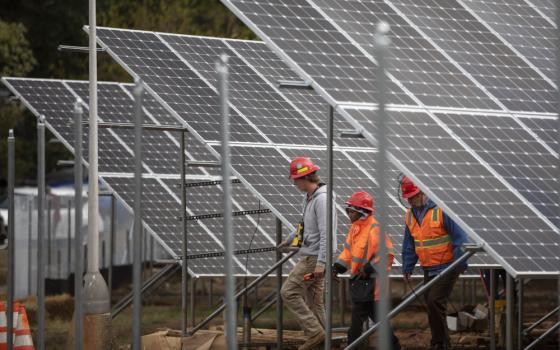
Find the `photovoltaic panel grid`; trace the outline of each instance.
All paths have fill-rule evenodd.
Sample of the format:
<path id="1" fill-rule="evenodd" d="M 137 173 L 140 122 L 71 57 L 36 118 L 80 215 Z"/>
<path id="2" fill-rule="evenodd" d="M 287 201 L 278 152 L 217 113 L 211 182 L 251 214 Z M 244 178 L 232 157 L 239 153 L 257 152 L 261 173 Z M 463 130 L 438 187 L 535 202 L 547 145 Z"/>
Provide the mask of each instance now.
<path id="1" fill-rule="evenodd" d="M 232 146 L 233 167 L 243 181 L 268 203 L 273 211 L 283 218 L 288 225 L 301 220 L 301 195 L 287 179 L 287 171 L 290 160 L 299 155 L 309 156 L 325 167 L 325 131 L 327 106 L 314 91 L 295 93 L 296 90 L 279 90 L 276 81 L 277 77 L 289 78 L 295 75 L 261 43 L 252 41 L 230 40 L 213 38 L 101 28 L 98 32 L 100 41 L 117 60 L 134 75 L 146 82 L 158 81 L 160 85 L 154 86 L 155 94 L 167 83 L 172 84 L 170 77 L 158 77 L 155 71 L 163 71 L 173 66 L 175 74 L 187 76 L 184 66 L 188 66 L 211 89 L 216 90 L 214 64 L 220 53 L 229 54 L 230 76 L 230 99 L 234 121 L 243 116 L 268 142 L 235 142 Z M 336 137 L 335 177 L 342 180 L 334 183 L 339 212 L 338 241 L 342 241 L 348 226 L 341 203 L 357 190 L 371 191 L 377 187 L 374 178 L 373 155 L 375 151 L 364 139 L 344 139 Z M 399 204 L 394 191 L 389 226 L 399 256 L 402 239 L 404 210 Z M 182 109 L 168 108 L 187 122 L 196 111 L 181 103 Z M 165 58 L 156 64 L 153 59 L 140 68 L 140 56 L 156 57 L 156 53 Z M 495 264 L 492 260 L 483 257 L 473 259 L 473 264 L 486 266 Z M 167 97 L 178 106 L 180 102 L 178 94 L 171 99 L 162 88 L 162 102 L 165 106 Z M 201 138 L 219 154 L 219 146 L 215 141 Z M 348 129 L 351 125 L 340 118 L 336 125 Z M 165 43 L 171 52 L 165 52 L 158 43 L 158 39 Z M 183 100 L 191 99 L 191 91 L 185 90 Z M 393 170 L 396 187 L 397 171 Z M 191 86 L 199 86 L 199 82 L 191 82 Z M 198 128 L 195 123 L 193 134 L 197 133 Z M 179 60 L 171 59 L 173 53 Z M 302 134 L 301 128 L 306 128 L 306 133 Z M 213 135 L 206 129 L 207 135 Z"/>
<path id="2" fill-rule="evenodd" d="M 389 81 L 411 99 L 405 106 L 395 102 L 395 88 L 389 90 L 390 116 L 409 127 L 398 134 L 403 140 L 392 151 L 391 159 L 398 167 L 411 176 L 477 240 L 485 242 L 485 247 L 512 275 L 556 275 L 560 266 L 558 224 L 558 167 L 556 87 L 548 74 L 554 71 L 549 29 L 528 48 L 525 41 L 540 28 L 550 28 L 551 23 L 531 1 L 514 3 L 503 18 L 491 20 L 489 13 L 499 13 L 503 2 L 416 0 L 367 1 L 285 0 L 272 2 L 264 0 L 222 0 L 225 4 L 259 36 L 283 60 L 303 79 L 309 81 L 318 93 L 330 103 L 337 106 L 340 114 L 357 128 L 364 128 L 367 139 L 375 145 L 373 114 L 363 112 L 376 106 L 373 94 L 342 100 L 332 86 L 340 81 L 331 77 L 329 85 L 318 78 L 317 70 L 329 71 L 331 62 L 339 62 L 336 76 L 353 77 L 360 70 L 354 65 L 336 59 L 342 48 L 349 48 L 347 52 L 360 52 L 355 56 L 365 58 L 376 67 L 372 33 L 380 19 L 391 25 L 391 50 L 388 59 Z M 318 45 L 325 50 L 308 60 L 302 58 Z M 530 23 L 518 21 L 523 13 L 540 16 Z M 375 69 L 371 69 L 365 80 L 375 81 Z M 491 192 L 499 192 L 500 196 L 488 197 Z"/>
<path id="3" fill-rule="evenodd" d="M 180 221 L 179 152 L 178 136 L 171 132 L 145 130 L 143 137 L 144 180 L 143 187 L 143 218 L 145 226 L 173 257 L 178 258 L 181 254 L 182 234 Z M 72 109 L 77 96 L 87 102 L 88 82 L 72 81 L 4 78 L 3 82 L 38 116 L 43 115 L 49 129 L 72 151 L 74 139 Z M 192 256 L 223 251 L 221 210 L 223 197 L 220 185 L 210 185 L 203 186 L 188 186 L 187 191 L 188 241 L 188 255 Z M 111 129 L 99 128 L 99 160 L 101 178 L 127 206 L 131 211 L 134 197 L 134 179 L 132 173 L 133 137 L 131 129 Z M 233 186 L 234 217 L 233 222 L 238 250 L 268 248 L 275 246 L 273 238 L 275 227 L 275 219 L 245 187 L 237 182 Z M 133 102 L 130 84 L 100 83 L 98 94 L 99 118 L 101 122 L 132 123 Z M 274 263 L 275 254 L 272 250 L 236 256 L 235 270 L 237 275 L 258 275 Z M 188 260 L 189 271 L 195 275 L 223 275 L 223 257 L 205 257 Z M 175 118 L 170 117 L 150 95 L 144 94 L 145 123 L 155 125 L 177 125 Z M 191 160 L 211 160 L 216 159 L 197 141 L 187 136 L 187 158 Z M 205 181 L 215 181 L 220 179 L 206 169 L 187 167 L 187 184 L 200 184 Z M 87 133 L 84 137 L 84 147 L 87 143 Z M 244 215 L 244 211 L 252 211 L 251 215 Z"/>

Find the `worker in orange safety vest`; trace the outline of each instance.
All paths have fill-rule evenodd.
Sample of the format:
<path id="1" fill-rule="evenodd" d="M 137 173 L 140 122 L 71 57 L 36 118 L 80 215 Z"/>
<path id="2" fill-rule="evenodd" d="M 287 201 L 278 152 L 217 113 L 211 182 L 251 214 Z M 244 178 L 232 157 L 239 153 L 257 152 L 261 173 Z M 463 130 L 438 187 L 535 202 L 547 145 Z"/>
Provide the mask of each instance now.
<path id="1" fill-rule="evenodd" d="M 378 223 L 373 214 L 373 198 L 366 192 L 355 192 L 346 203 L 346 212 L 352 223 L 344 244 L 343 250 L 333 266 L 334 275 L 350 271 L 350 291 L 352 302 L 352 321 L 348 333 L 348 345 L 362 334 L 364 322 L 370 319 L 376 322 L 375 311 L 376 307 L 375 303 L 379 296 L 379 289 L 375 282 L 376 270 L 381 259 L 378 255 L 380 230 Z M 385 235 L 385 241 L 388 252 L 388 270 L 391 266 L 394 258 L 393 247 L 388 235 Z M 400 343 L 390 328 L 393 350 L 400 350 Z"/>
<path id="2" fill-rule="evenodd" d="M 405 281 L 409 281 L 414 268 L 418 261 L 422 267 L 424 274 L 424 283 L 426 284 L 464 254 L 462 246 L 468 242 L 467 234 L 413 183 L 406 175 L 401 181 L 400 186 L 402 198 L 408 201 L 410 206 L 405 215 L 405 230 L 402 248 L 402 265 Z M 451 348 L 446 319 L 446 312 L 448 299 L 459 276 L 468 267 L 466 262 L 437 281 L 424 295 L 432 337 L 430 350 L 447 350 Z"/>

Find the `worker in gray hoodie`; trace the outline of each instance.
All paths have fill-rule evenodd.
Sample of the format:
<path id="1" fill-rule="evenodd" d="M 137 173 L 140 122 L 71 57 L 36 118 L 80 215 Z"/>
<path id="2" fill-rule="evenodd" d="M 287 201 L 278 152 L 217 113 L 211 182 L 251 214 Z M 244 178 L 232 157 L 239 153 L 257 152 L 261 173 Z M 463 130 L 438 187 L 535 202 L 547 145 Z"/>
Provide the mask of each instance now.
<path id="1" fill-rule="evenodd" d="M 307 340 L 298 350 L 305 350 L 312 349 L 322 343 L 325 338 L 324 323 L 325 325 L 324 288 L 326 253 L 333 254 L 326 251 L 327 201 L 326 185 L 321 182 L 317 172 L 320 168 L 307 157 L 297 157 L 291 162 L 290 171 L 290 178 L 294 181 L 294 185 L 305 194 L 302 207 L 302 220 L 295 231 L 290 234 L 277 248 L 284 249 L 291 247 L 299 247 L 299 260 L 289 275 L 281 290 L 282 298 L 285 304 L 296 317 L 301 325 Z M 336 230 L 333 229 L 333 250 L 337 248 Z M 336 213 L 333 208 L 333 227 L 336 228 Z"/>

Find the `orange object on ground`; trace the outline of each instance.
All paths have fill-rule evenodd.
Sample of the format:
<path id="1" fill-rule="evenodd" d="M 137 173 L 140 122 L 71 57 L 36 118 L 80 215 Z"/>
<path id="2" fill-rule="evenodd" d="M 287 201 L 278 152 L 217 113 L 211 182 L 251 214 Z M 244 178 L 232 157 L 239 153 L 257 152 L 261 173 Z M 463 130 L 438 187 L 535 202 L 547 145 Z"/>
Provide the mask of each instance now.
<path id="1" fill-rule="evenodd" d="M 14 316 L 13 335 L 13 350 L 34 350 L 31 332 L 24 305 L 18 303 L 14 303 L 13 312 Z M 4 350 L 7 349 L 7 323 L 6 306 L 4 302 L 0 302 L 0 350 Z"/>

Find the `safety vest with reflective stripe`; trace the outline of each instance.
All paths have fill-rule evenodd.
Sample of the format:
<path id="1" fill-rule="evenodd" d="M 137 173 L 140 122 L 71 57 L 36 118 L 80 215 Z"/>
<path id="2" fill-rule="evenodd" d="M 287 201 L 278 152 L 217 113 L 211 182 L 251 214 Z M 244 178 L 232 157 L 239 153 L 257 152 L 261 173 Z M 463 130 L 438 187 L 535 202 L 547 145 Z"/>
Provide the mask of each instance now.
<path id="1" fill-rule="evenodd" d="M 353 223 L 347 235 L 343 249 L 336 262 L 341 265 L 347 268 L 351 274 L 351 277 L 354 277 L 360 273 L 366 263 L 377 264 L 381 259 L 377 255 L 379 247 L 379 229 L 378 222 L 371 214 L 366 220 L 359 220 Z M 385 240 L 388 251 L 388 270 L 392 265 L 394 256 L 392 243 L 388 235 L 385 235 Z M 378 291 L 376 285 L 375 298 L 377 301 Z"/>
<path id="2" fill-rule="evenodd" d="M 415 251 L 419 259 L 421 267 L 427 267 L 439 265 L 451 262 L 454 258 L 453 253 L 453 248 L 451 239 L 443 224 L 442 211 L 439 207 L 434 207 L 427 210 L 421 224 L 418 223 L 410 208 L 406 214 L 406 224 L 413 239 L 414 239 Z"/>

